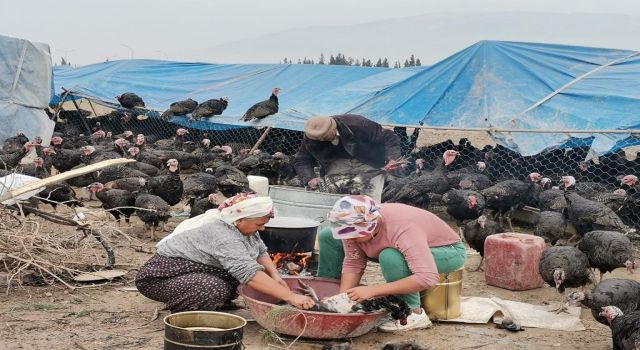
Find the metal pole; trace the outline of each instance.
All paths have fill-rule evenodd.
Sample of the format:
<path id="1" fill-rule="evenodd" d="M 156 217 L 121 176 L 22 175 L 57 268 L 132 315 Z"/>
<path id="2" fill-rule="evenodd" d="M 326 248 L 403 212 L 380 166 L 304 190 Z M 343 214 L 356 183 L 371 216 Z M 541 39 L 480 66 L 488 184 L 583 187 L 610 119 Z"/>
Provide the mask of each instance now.
<path id="1" fill-rule="evenodd" d="M 510 132 L 533 133 L 555 133 L 570 134 L 568 133 L 579 134 L 605 133 L 614 134 L 640 134 L 640 129 L 620 130 L 561 130 L 551 129 L 547 130 L 539 129 L 527 129 L 521 128 L 517 129 L 501 128 L 475 128 L 453 127 L 436 127 L 412 125 L 402 125 L 380 124 L 387 127 L 402 126 L 430 130 L 457 131 L 466 131 L 487 132 L 491 133 L 500 132 Z"/>

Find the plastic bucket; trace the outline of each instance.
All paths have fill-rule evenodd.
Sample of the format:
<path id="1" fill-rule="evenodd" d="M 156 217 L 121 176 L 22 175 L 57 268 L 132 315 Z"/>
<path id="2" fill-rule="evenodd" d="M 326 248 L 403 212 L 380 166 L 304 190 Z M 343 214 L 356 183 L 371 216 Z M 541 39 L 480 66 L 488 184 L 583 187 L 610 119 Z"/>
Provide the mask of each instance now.
<path id="1" fill-rule="evenodd" d="M 209 349 L 224 350 L 239 350 L 244 348 L 242 343 L 243 335 L 243 329 L 248 322 L 243 318 L 235 315 L 221 312 L 205 311 L 190 311 L 188 312 L 181 312 L 169 315 L 164 318 L 165 329 L 164 346 L 165 350 Z"/>
<path id="2" fill-rule="evenodd" d="M 435 286 L 421 293 L 421 305 L 426 311 L 430 319 L 435 320 L 445 320 L 457 318 L 461 315 L 461 298 L 462 286 L 463 268 L 453 272 L 440 274 L 440 282 Z"/>

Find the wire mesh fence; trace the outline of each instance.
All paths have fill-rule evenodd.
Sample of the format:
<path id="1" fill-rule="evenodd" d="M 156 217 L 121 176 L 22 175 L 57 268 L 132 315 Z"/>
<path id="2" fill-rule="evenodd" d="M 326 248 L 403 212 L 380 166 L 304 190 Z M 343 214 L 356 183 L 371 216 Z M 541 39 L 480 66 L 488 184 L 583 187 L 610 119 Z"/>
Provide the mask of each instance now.
<path id="1" fill-rule="evenodd" d="M 445 150 L 457 150 L 460 156 L 446 169 L 451 174 L 468 171 L 486 175 L 492 183 L 513 179 L 525 180 L 530 173 L 536 172 L 549 179 L 541 190 L 552 190 L 552 186 L 559 184 L 562 176 L 572 175 L 580 185 L 578 189 L 579 194 L 586 198 L 604 203 L 611 208 L 630 226 L 640 227 L 640 195 L 637 182 L 640 171 L 639 147 L 628 147 L 593 158 L 588 159 L 590 146 L 586 143 L 563 148 L 552 149 L 532 156 L 524 156 L 508 148 L 496 144 L 487 131 L 439 130 L 420 126 L 416 128 L 390 127 L 400 138 L 402 155 L 412 162 L 401 175 L 410 174 L 414 169 L 415 159 L 424 159 L 425 170 L 432 170 L 441 160 Z M 226 145 L 231 147 L 234 156 L 248 153 L 253 147 L 269 155 L 279 152 L 289 157 L 295 156 L 303 138 L 303 132 L 276 128 L 262 128 L 225 126 L 203 129 L 200 124 L 191 126 L 189 122 L 174 123 L 172 119 L 164 120 L 158 114 L 151 114 L 146 110 L 133 110 L 111 109 L 86 100 L 76 101 L 79 111 L 67 102 L 58 114 L 55 131 L 63 135 L 89 135 L 103 130 L 107 140 L 122 137 L 128 130 L 132 136 L 144 134 L 148 143 L 164 139 L 172 140 L 182 138 L 182 142 L 175 145 L 177 151 L 194 152 L 201 147 L 203 138 L 210 140 L 209 148 Z M 247 172 L 252 175 L 263 175 L 263 171 L 275 171 L 256 168 Z M 531 200 L 528 205 L 544 210 L 549 209 Z M 177 135 L 179 129 L 188 130 L 184 136 Z M 286 185 L 303 185 L 290 180 Z M 479 162 L 483 163 L 483 167 L 478 167 Z M 269 174 L 270 181 L 275 177 Z M 453 183 L 454 188 L 460 184 Z"/>

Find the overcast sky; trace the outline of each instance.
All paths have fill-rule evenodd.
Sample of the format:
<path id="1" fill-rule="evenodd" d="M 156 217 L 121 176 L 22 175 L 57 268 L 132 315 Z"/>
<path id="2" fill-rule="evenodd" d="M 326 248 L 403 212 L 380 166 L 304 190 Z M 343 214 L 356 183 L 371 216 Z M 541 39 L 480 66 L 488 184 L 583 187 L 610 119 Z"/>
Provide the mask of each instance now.
<path id="1" fill-rule="evenodd" d="M 64 56 L 75 65 L 100 62 L 106 59 L 141 58 L 171 59 L 178 52 L 215 46 L 219 44 L 294 28 L 328 25 L 345 25 L 438 12 L 456 12 L 532 11 L 566 13 L 613 13 L 640 16 L 640 1 L 632 0 L 438 0 L 254 0 L 105 0 L 101 1 L 61 0 L 25 0 L 13 1 L 5 0 L 0 5 L 0 34 L 17 37 L 50 44 L 54 61 Z"/>

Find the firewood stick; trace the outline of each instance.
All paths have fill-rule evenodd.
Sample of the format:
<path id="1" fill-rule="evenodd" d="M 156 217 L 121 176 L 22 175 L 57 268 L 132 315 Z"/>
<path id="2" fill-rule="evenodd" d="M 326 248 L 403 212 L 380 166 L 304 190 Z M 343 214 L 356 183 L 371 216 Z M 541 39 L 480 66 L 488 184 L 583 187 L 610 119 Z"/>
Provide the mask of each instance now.
<path id="1" fill-rule="evenodd" d="M 131 159 L 119 158 L 117 159 L 113 159 L 107 160 L 69 171 L 45 178 L 41 180 L 32 182 L 13 190 L 5 192 L 0 198 L 0 202 L 3 202 L 9 199 L 14 198 L 20 195 L 54 183 L 60 182 L 64 180 L 89 173 L 111 166 L 135 162 L 137 160 Z"/>

